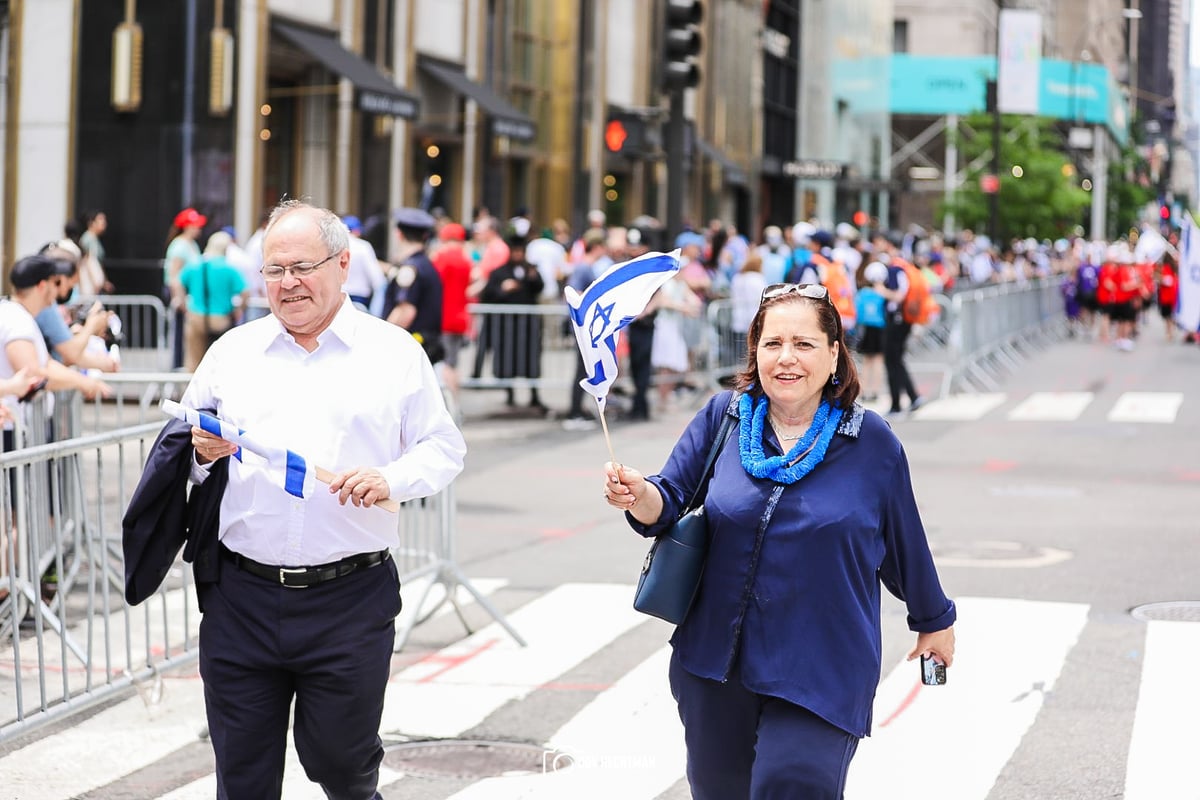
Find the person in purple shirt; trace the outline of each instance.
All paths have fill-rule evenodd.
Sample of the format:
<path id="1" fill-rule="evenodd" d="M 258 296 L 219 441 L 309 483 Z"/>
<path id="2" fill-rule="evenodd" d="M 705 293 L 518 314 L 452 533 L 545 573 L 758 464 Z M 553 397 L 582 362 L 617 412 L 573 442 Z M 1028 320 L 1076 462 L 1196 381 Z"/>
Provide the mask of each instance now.
<path id="1" fill-rule="evenodd" d="M 842 797 L 848 767 L 861 737 L 870 733 L 872 705 L 881 667 L 881 585 L 907 604 L 909 628 L 918 635 L 908 659 L 927 656 L 949 667 L 954 657 L 956 606 L 943 593 L 917 508 L 904 449 L 884 419 L 858 404 L 859 382 L 837 312 L 821 285 L 776 284 L 766 287 L 750 328 L 747 361 L 732 390 L 717 395 L 692 419 L 658 475 L 646 476 L 627 466 L 606 463 L 604 493 L 608 505 L 625 511 L 632 528 L 646 537 L 660 534 L 678 519 L 701 479 L 707 456 L 724 415 L 734 415 L 737 424 L 719 452 L 704 500 L 711 544 L 694 606 L 673 634 L 670 682 L 685 731 L 688 780 L 696 800 L 780 797 L 832 800 Z"/>

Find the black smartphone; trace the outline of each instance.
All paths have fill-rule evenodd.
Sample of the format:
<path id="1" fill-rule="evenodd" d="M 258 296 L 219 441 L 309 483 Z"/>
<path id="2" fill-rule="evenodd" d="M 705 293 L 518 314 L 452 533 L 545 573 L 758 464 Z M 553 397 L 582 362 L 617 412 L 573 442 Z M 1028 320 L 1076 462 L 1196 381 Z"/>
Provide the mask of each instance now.
<path id="1" fill-rule="evenodd" d="M 48 380 L 44 378 L 29 389 L 24 395 L 19 398 L 19 402 L 27 402 L 30 400 L 43 390 L 47 384 Z"/>
<path id="2" fill-rule="evenodd" d="M 920 660 L 921 668 L 922 683 L 926 685 L 936 686 L 945 684 L 947 679 L 945 665 L 936 661 L 934 658 L 922 655 Z"/>

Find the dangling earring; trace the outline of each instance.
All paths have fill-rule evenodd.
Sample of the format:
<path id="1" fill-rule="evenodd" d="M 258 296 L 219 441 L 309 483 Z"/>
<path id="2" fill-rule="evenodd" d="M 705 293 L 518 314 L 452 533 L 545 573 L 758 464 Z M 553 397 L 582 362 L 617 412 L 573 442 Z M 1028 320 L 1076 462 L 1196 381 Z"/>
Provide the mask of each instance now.
<path id="1" fill-rule="evenodd" d="M 836 372 L 831 375 L 831 383 L 834 387 L 840 385 L 840 381 Z"/>

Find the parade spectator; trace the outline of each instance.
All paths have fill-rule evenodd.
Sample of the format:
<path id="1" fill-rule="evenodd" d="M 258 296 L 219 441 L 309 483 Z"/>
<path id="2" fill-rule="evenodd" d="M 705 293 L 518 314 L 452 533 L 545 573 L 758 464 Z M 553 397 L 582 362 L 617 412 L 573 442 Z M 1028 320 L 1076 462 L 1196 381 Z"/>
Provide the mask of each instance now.
<path id="1" fill-rule="evenodd" d="M 38 253 L 59 263 L 59 272 L 50 278 L 55 288 L 55 303 L 37 314 L 36 320 L 52 357 L 69 366 L 112 373 L 119 369 L 119 363 L 103 343 L 116 316 L 98 301 L 93 302 L 76 325 L 67 306 L 71 299 L 79 279 L 78 267 L 80 252 L 77 246 L 69 240 L 46 244 Z M 96 340 L 101 340 L 101 347 L 93 345 Z"/>
<path id="2" fill-rule="evenodd" d="M 441 244 L 431 260 L 441 280 L 443 303 L 442 325 L 443 365 L 442 377 L 446 386 L 457 399 L 459 389 L 458 370 L 458 357 L 467 340 L 471 326 L 467 291 L 470 284 L 473 265 L 464 251 L 465 230 L 461 224 L 451 222 L 442 226 L 438 235 Z"/>
<path id="3" fill-rule="evenodd" d="M 885 283 L 887 279 L 887 266 L 875 260 L 860 272 L 860 285 L 855 297 L 857 318 L 857 340 L 855 349 L 862 357 L 861 383 L 864 402 L 875 402 L 883 386 L 883 352 L 886 321 L 886 299 L 875 289 L 875 285 Z"/>
<path id="4" fill-rule="evenodd" d="M 375 250 L 371 243 L 362 237 L 363 225 L 357 216 L 348 215 L 341 218 L 350 233 L 350 272 L 344 288 L 350 299 L 364 310 L 370 309 L 374 295 L 384 287 L 387 281 L 384 270 L 381 266 Z"/>
<path id="5" fill-rule="evenodd" d="M 661 287 L 653 300 L 656 313 L 651 355 L 651 364 L 656 374 L 659 397 L 659 413 L 673 409 L 672 397 L 676 389 L 682 388 L 690 365 L 689 348 L 684 329 L 686 322 L 698 319 L 702 311 L 702 301 L 690 288 L 680 270 Z"/>
<path id="6" fill-rule="evenodd" d="M 510 261 L 510 249 L 501 233 L 499 220 L 491 216 L 483 216 L 475 224 L 473 229 L 480 251 L 477 293 L 481 291 L 489 276 L 494 270 Z"/>
<path id="7" fill-rule="evenodd" d="M 77 390 L 88 400 L 111 396 L 111 388 L 101 380 L 90 377 L 51 358 L 36 318 L 41 311 L 54 306 L 57 290 L 53 278 L 67 274 L 67 266 L 61 261 L 41 255 L 23 257 L 13 265 L 9 278 L 13 291 L 11 300 L 0 302 L 0 343 L 4 351 L 4 358 L 0 360 L 0 382 L 25 370 L 27 374 L 46 379 L 45 387 L 48 391 Z M 4 398 L 11 411 L 16 412 L 15 398 Z"/>
<path id="8" fill-rule="evenodd" d="M 537 268 L 542 277 L 544 286 L 541 301 L 556 302 L 561 300 L 567 272 L 567 251 L 553 236 L 551 230 L 543 230 L 541 236 L 529 242 L 526 248 L 526 260 Z"/>
<path id="9" fill-rule="evenodd" d="M 576 239 L 570 248 L 568 259 L 569 263 L 576 263 L 581 260 L 585 249 L 585 237 L 589 231 L 598 231 L 602 234 L 606 232 L 607 215 L 599 209 L 592 209 L 586 214 L 587 228 Z"/>
<path id="10" fill-rule="evenodd" d="M 634 385 L 631 406 L 627 416 L 629 421 L 648 421 L 650 417 L 648 395 L 652 378 L 652 353 L 658 292 L 642 313 L 626 327 L 629 352 L 630 375 Z M 628 252 L 627 257 L 631 259 L 644 255 L 651 250 L 650 243 L 653 233 L 650 229 L 632 227 L 627 233 Z"/>
<path id="11" fill-rule="evenodd" d="M 887 270 L 887 278 L 871 285 L 886 301 L 886 312 L 884 336 L 884 362 L 890 394 L 889 416 L 902 414 L 902 398 L 906 393 L 910 401 L 907 408 L 909 412 L 917 410 L 925 401 L 918 392 L 905 363 L 906 348 L 912 325 L 904 319 L 903 303 L 909 292 L 910 283 L 900 258 L 896 253 L 895 247 L 886 236 L 876 236 L 874 242 L 877 261 L 884 264 Z"/>
<path id="12" fill-rule="evenodd" d="M 384 318 L 410 332 L 422 345 L 431 362 L 437 364 L 445 357 L 441 340 L 443 325 L 443 290 L 441 280 L 426 251 L 426 243 L 434 224 L 433 216 L 418 208 L 400 208 L 394 215 L 397 240 L 396 253 L 397 263 L 385 288 Z"/>
<path id="13" fill-rule="evenodd" d="M 305 774 L 331 798 L 375 798 L 383 752 L 379 728 L 393 652 L 401 585 L 389 550 L 399 545 L 395 516 L 370 506 L 385 499 L 404 502 L 440 493 L 462 469 L 466 444 L 446 408 L 430 362 L 408 334 L 355 309 L 342 290 L 350 268 L 347 229 L 333 212 L 290 200 L 275 210 L 264 238 L 264 274 L 272 315 L 232 330 L 209 351 L 183 396 L 185 406 L 213 409 L 220 417 L 282 447 L 294 448 L 333 472 L 332 481 L 302 500 L 287 493 L 272 467 L 257 458 L 230 459 L 238 447 L 196 428 L 178 455 L 151 453 L 149 467 L 170 470 L 178 459 L 187 459 L 193 484 L 213 481 L 219 510 L 211 546 L 221 568 L 197 582 L 197 599 L 204 615 L 198 648 L 219 794 L 232 798 L 279 798 L 290 726 Z"/>
<path id="14" fill-rule="evenodd" d="M 731 351 L 721 360 L 723 364 L 740 364 L 744 358 L 748 331 L 752 320 L 757 312 L 761 295 L 767 284 L 763 271 L 764 263 L 760 255 L 756 251 L 748 256 L 741 269 L 732 279 L 730 297 L 731 316 L 730 325 L 733 338 Z"/>
<path id="15" fill-rule="evenodd" d="M 673 635 L 669 679 L 683 725 L 689 787 L 697 800 L 758 797 L 841 799 L 849 765 L 861 737 L 870 734 L 873 701 L 881 669 L 880 586 L 907 604 L 909 628 L 918 635 L 907 659 L 928 656 L 949 667 L 954 657 L 956 607 L 942 590 L 914 496 L 907 460 L 899 439 L 879 416 L 855 403 L 859 386 L 836 311 L 822 287 L 785 285 L 767 291 L 751 327 L 748 357 L 732 391 L 716 395 L 691 421 L 659 474 L 647 477 L 632 467 L 605 463 L 603 496 L 643 537 L 661 534 L 679 517 L 695 490 L 703 501 L 710 543 L 695 603 Z M 710 482 L 699 485 L 705 461 L 726 415 L 736 416 L 736 431 L 721 442 Z M 837 665 L 833 668 L 797 669 L 800 664 Z"/>
<path id="16" fill-rule="evenodd" d="M 484 321 L 493 353 L 493 377 L 504 381 L 518 378 L 537 379 L 541 377 L 542 319 L 539 314 L 522 313 L 488 315 Z M 480 296 L 482 303 L 512 305 L 535 305 L 543 288 L 542 275 L 525 260 L 525 240 L 513 233 L 507 243 L 510 255 L 508 262 L 492 271 Z M 536 385 L 530 388 L 530 408 L 543 415 L 547 410 L 540 399 Z M 515 390 L 509 385 L 506 389 L 506 405 L 515 406 Z"/>
<path id="17" fill-rule="evenodd" d="M 103 264 L 105 257 L 105 250 L 100 237 L 107 231 L 108 221 L 105 212 L 93 209 L 85 212 L 80 219 L 83 229 L 78 242 L 82 255 L 78 267 L 80 293 L 86 297 L 112 293 L 114 288 L 108 279 Z"/>
<path id="18" fill-rule="evenodd" d="M 766 284 L 779 283 L 783 281 L 791 259 L 791 249 L 784 240 L 783 232 L 779 226 L 771 225 L 764 228 L 764 242 L 755 249 L 762 262 L 762 274 Z"/>
<path id="19" fill-rule="evenodd" d="M 194 373 L 210 344 L 239 322 L 240 311 L 246 302 L 248 295 L 242 273 L 226 261 L 226 251 L 233 238 L 225 231 L 217 231 L 210 236 L 201 259 L 186 266 L 180 276 L 180 282 L 186 295 L 187 313 L 185 344 L 185 368 Z"/>
<path id="20" fill-rule="evenodd" d="M 1157 305 L 1164 322 L 1166 342 L 1173 342 L 1175 325 L 1174 320 L 1175 308 L 1178 297 L 1178 282 L 1177 263 L 1175 257 L 1169 252 L 1164 254 L 1157 281 Z"/>
<path id="21" fill-rule="evenodd" d="M 173 323 L 174 327 L 172 365 L 176 369 L 182 367 L 184 362 L 184 333 L 186 322 L 186 294 L 180 279 L 184 268 L 199 262 L 202 256 L 198 242 L 202 229 L 207 223 L 207 218 L 189 206 L 175 216 L 167 237 L 167 248 L 164 263 L 164 299 L 173 313 Z"/>

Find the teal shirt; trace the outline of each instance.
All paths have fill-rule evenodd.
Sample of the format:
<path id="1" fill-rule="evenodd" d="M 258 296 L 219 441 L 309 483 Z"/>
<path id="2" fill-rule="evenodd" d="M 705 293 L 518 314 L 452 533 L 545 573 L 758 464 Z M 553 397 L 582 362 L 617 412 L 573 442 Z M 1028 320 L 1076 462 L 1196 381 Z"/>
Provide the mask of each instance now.
<path id="1" fill-rule="evenodd" d="M 202 257 L 201 251 L 196 242 L 182 236 L 178 236 L 169 243 L 164 261 L 164 285 L 168 283 L 170 278 L 169 266 L 174 259 L 181 259 L 184 269 L 199 262 Z"/>
<path id="2" fill-rule="evenodd" d="M 246 290 L 246 284 L 241 272 L 229 264 L 223 256 L 203 257 L 200 261 L 185 267 L 181 275 L 181 281 L 188 295 L 188 311 L 199 314 L 229 315 L 234 311 L 233 299 Z M 207 279 L 207 304 L 205 300 L 205 283 Z"/>

